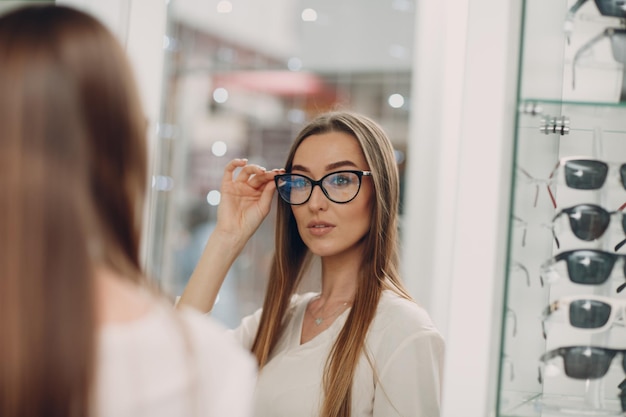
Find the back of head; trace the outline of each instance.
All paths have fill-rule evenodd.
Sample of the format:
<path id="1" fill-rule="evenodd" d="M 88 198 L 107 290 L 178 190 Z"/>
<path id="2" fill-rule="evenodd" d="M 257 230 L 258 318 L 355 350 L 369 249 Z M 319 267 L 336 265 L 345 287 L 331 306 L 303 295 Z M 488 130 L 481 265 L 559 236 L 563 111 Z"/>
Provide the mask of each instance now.
<path id="1" fill-rule="evenodd" d="M 145 134 L 146 130 L 146 120 L 140 104 L 136 86 L 128 60 L 123 49 L 112 33 L 92 17 L 77 11 L 61 7 L 55 7 L 40 11 L 48 15 L 58 37 L 57 44 L 61 61 L 76 83 L 83 118 L 90 145 L 90 165 L 91 191 L 100 228 L 98 241 L 93 246 L 98 248 L 100 261 L 128 276 L 136 276 L 140 269 L 139 258 L 139 244 L 142 210 L 147 171 Z"/>
<path id="2" fill-rule="evenodd" d="M 145 179 L 143 128 L 137 97 L 123 52 L 111 34 L 98 22 L 86 14 L 64 7 L 44 6 L 19 9 L 0 17 L 0 125 L 3 129 L 0 141 L 0 267 L 0 379 L 0 415 L 41 416 L 83 416 L 88 414 L 95 350 L 95 318 L 92 270 L 94 264 L 104 262 L 115 268 L 138 269 L 138 216 Z"/>

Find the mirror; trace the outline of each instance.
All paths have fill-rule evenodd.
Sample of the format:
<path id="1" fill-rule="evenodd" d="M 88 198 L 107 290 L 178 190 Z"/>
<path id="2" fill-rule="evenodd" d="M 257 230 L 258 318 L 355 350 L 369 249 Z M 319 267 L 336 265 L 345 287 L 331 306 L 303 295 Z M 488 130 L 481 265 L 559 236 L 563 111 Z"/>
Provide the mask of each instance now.
<path id="1" fill-rule="evenodd" d="M 401 175 L 404 169 L 409 119 L 415 12 L 415 1 L 363 2 L 356 0 L 305 0 L 239 1 L 169 0 L 167 34 L 164 44 L 166 56 L 162 95 L 162 112 L 153 159 L 152 194 L 147 256 L 147 271 L 170 295 L 180 295 L 214 225 L 223 168 L 231 158 L 244 157 L 269 169 L 281 167 L 292 141 L 302 124 L 314 114 L 336 108 L 349 109 L 366 114 L 379 122 L 394 142 Z M 231 328 L 261 305 L 269 266 L 273 252 L 274 216 L 271 212 L 230 271 L 212 315 Z"/>

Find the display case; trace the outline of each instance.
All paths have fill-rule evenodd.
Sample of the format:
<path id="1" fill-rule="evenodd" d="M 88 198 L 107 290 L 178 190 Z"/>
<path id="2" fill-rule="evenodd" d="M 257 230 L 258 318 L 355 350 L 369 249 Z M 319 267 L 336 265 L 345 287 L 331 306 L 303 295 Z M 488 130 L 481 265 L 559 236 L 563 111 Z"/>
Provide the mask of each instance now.
<path id="1" fill-rule="evenodd" d="M 626 221 L 623 212 L 626 200 L 626 98 L 623 93 L 626 56 L 626 8 L 623 1 L 612 0 L 564 1 L 526 0 L 524 4 L 512 195 L 497 402 L 498 416 L 600 416 L 623 415 L 626 408 L 626 327 L 625 255 Z"/>

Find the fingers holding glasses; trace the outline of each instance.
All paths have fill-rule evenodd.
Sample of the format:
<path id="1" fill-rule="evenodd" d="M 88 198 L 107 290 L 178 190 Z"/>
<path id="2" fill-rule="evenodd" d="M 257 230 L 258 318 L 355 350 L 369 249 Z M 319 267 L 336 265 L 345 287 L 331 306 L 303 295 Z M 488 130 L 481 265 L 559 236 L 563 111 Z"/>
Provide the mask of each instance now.
<path id="1" fill-rule="evenodd" d="M 252 235 L 270 211 L 272 196 L 274 190 L 273 177 L 282 171 L 278 170 L 267 171 L 263 167 L 253 164 L 249 164 L 247 159 L 235 159 L 226 164 L 222 181 L 220 202 L 218 208 L 218 222 L 215 229 L 230 236 L 236 236 L 238 240 L 247 239 Z"/>
<path id="2" fill-rule="evenodd" d="M 279 174 L 284 173 L 284 169 L 273 169 L 268 171 L 267 169 L 256 164 L 249 164 L 247 159 L 234 159 L 228 163 L 225 169 L 224 181 L 245 184 L 255 189 L 258 189 L 272 182 L 274 177 Z M 239 168 L 238 172 L 235 171 Z"/>

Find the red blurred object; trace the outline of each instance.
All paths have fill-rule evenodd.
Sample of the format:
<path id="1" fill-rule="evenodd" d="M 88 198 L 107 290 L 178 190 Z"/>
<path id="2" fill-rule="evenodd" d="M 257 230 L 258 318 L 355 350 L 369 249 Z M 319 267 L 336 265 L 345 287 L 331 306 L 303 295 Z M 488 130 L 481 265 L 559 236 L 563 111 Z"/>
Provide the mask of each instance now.
<path id="1" fill-rule="evenodd" d="M 214 78 L 216 87 L 223 87 L 227 89 L 234 89 L 251 91 L 280 96 L 326 96 L 333 93 L 320 77 L 314 74 L 305 72 L 277 71 L 237 71 L 215 75 Z"/>

